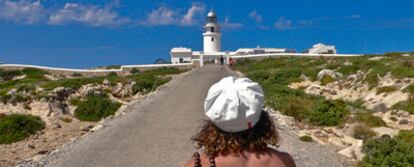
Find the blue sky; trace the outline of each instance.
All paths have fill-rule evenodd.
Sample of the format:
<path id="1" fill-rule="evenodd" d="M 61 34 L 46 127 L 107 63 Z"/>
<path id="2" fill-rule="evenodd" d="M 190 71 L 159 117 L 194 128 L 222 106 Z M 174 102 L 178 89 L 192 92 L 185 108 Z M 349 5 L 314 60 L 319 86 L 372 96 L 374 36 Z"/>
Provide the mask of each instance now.
<path id="1" fill-rule="evenodd" d="M 241 47 L 275 47 L 295 49 L 301 51 L 319 42 L 336 45 L 339 53 L 380 53 L 396 51 L 414 51 L 414 0 L 387 1 L 383 0 L 291 0 L 287 1 L 265 0 L 219 0 L 199 1 L 177 0 L 166 1 L 146 0 L 24 0 L 0 0 L 0 61 L 7 63 L 19 63 L 69 67 L 88 67 L 117 64 L 139 64 L 152 63 L 158 58 L 170 59 L 168 53 L 171 47 L 181 46 L 188 47 L 198 50 L 202 50 L 202 27 L 206 14 L 210 9 L 214 9 L 218 15 L 222 30 L 222 50 L 234 50 Z"/>

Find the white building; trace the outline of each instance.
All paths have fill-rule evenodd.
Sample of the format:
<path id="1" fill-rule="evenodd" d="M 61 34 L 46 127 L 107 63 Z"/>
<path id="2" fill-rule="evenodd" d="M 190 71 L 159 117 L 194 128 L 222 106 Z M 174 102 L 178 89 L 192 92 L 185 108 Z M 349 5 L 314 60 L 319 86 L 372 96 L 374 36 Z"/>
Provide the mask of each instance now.
<path id="1" fill-rule="evenodd" d="M 207 22 L 204 27 L 203 40 L 203 51 L 193 51 L 189 48 L 180 47 L 176 48 L 172 48 L 170 52 L 171 60 L 172 64 L 187 63 L 193 63 L 199 60 L 200 64 L 205 61 L 217 61 L 217 58 L 221 56 L 228 58 L 231 56 L 238 56 L 256 54 L 261 54 L 284 53 L 293 53 L 296 51 L 287 49 L 275 48 L 259 48 L 261 47 L 253 48 L 241 48 L 235 51 L 221 51 L 221 35 L 220 26 L 218 22 L 217 16 L 214 11 L 211 10 L 207 15 Z M 200 61 L 201 58 L 204 61 Z"/>
<path id="2" fill-rule="evenodd" d="M 304 51 L 303 53 L 316 54 L 336 54 L 337 52 L 335 46 L 331 45 L 327 45 L 320 43 L 313 45 L 313 47 Z"/>

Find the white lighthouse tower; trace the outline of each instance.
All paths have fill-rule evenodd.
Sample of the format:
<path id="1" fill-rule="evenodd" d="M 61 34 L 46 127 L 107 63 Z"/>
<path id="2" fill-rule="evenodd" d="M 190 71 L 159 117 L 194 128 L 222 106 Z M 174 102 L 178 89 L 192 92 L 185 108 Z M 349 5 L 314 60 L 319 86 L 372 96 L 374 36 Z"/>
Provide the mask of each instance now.
<path id="1" fill-rule="evenodd" d="M 205 31 L 203 34 L 204 38 L 204 52 L 220 52 L 221 48 L 221 38 L 220 27 L 217 22 L 217 17 L 214 11 L 212 10 L 211 9 L 207 16 L 207 22 L 205 26 L 204 25 Z"/>

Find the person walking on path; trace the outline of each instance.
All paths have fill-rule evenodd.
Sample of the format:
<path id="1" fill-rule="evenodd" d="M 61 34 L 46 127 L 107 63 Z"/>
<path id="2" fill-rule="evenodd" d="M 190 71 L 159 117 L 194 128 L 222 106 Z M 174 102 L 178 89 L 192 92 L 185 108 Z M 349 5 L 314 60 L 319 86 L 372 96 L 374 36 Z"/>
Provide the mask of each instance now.
<path id="1" fill-rule="evenodd" d="M 196 144 L 196 148 L 203 150 L 201 154 L 196 152 L 191 159 L 183 167 L 199 167 L 203 166 L 208 167 L 279 167 L 296 167 L 295 163 L 292 157 L 287 153 L 281 152 L 275 149 L 278 143 L 279 137 L 274 124 L 271 118 L 267 112 L 263 110 L 264 95 L 261 86 L 247 78 L 227 77 L 210 87 L 204 106 L 205 114 L 209 119 L 203 123 L 200 130 L 192 139 Z"/>
<path id="2" fill-rule="evenodd" d="M 224 57 L 222 55 L 219 57 L 220 65 L 222 65 L 224 64 Z"/>

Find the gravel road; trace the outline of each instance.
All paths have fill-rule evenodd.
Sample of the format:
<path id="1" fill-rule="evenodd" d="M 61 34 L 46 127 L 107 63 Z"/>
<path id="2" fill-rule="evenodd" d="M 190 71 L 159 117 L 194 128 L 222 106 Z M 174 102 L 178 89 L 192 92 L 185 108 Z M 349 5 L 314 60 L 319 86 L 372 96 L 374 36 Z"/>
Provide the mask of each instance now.
<path id="1" fill-rule="evenodd" d="M 190 139 L 195 133 L 201 121 L 205 118 L 203 114 L 203 103 L 209 87 L 223 77 L 233 75 L 228 69 L 217 65 L 209 65 L 193 70 L 184 75 L 178 77 L 169 83 L 155 94 L 141 101 L 132 104 L 126 109 L 130 111 L 125 115 L 104 123 L 104 128 L 92 134 L 65 146 L 58 151 L 43 159 L 42 165 L 57 167 L 72 167 L 76 166 L 89 167 L 110 167 L 119 166 L 160 167 L 179 166 L 189 159 L 195 151 L 194 146 Z M 334 148 L 313 143 L 306 143 L 299 141 L 297 137 L 284 128 L 279 128 L 279 132 L 282 138 L 280 150 L 285 150 L 292 154 L 298 166 L 313 166 L 317 167 L 326 166 L 344 166 L 343 158 L 335 152 Z"/>

